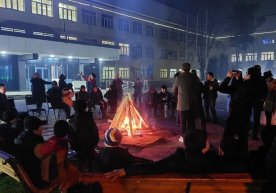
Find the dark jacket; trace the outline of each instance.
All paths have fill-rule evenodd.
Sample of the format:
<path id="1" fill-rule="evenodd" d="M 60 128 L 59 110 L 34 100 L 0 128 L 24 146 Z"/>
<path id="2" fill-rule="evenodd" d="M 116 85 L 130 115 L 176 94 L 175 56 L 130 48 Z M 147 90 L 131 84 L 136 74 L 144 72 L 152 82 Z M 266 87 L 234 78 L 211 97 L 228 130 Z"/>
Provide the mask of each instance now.
<path id="1" fill-rule="evenodd" d="M 50 102 L 52 107 L 55 108 L 62 108 L 63 104 L 62 106 L 62 93 L 60 89 L 58 88 L 60 87 L 51 87 L 47 92 L 48 102 Z"/>
<path id="2" fill-rule="evenodd" d="M 92 151 L 97 145 L 99 141 L 99 136 L 98 129 L 93 119 L 93 114 L 90 112 L 81 112 L 73 115 L 73 117 L 70 121 L 71 131 L 70 130 L 69 140 L 72 148 L 77 151 L 80 155 L 81 156 L 85 157 L 90 155 Z"/>
<path id="3" fill-rule="evenodd" d="M 140 81 L 136 81 L 134 84 L 134 96 L 137 97 L 141 97 L 142 95 L 143 83 Z"/>
<path id="4" fill-rule="evenodd" d="M 113 105 L 117 105 L 118 94 L 116 88 L 115 90 L 115 86 L 113 89 L 107 91 L 104 96 L 107 100 L 108 98 L 108 105 L 112 106 Z"/>
<path id="5" fill-rule="evenodd" d="M 31 89 L 32 93 L 32 95 L 35 99 L 39 99 L 42 100 L 46 97 L 45 90 L 45 84 L 52 84 L 52 82 L 49 82 L 44 80 L 40 78 L 33 78 L 29 81 L 32 83 Z"/>
<path id="6" fill-rule="evenodd" d="M 79 93 L 78 91 L 75 95 L 77 101 L 79 99 L 85 101 L 87 104 L 89 100 L 89 96 L 88 92 L 84 91 L 83 93 L 83 91 L 79 91 Z"/>
<path id="7" fill-rule="evenodd" d="M 101 171 L 105 172 L 110 171 L 114 169 L 117 169 L 122 168 L 133 163 L 134 163 L 134 159 L 132 155 L 127 151 L 129 150 L 119 147 L 106 147 L 101 150 L 100 151 L 95 162 L 95 168 L 97 171 Z"/>
<path id="8" fill-rule="evenodd" d="M 214 81 L 207 80 L 204 85 L 204 99 L 208 99 L 207 100 L 211 98 L 217 98 L 217 92 L 219 88 L 219 85 L 216 79 L 212 80 Z"/>
<path id="9" fill-rule="evenodd" d="M 190 154 L 186 152 L 183 148 L 178 148 L 175 153 L 164 159 L 156 162 L 150 163 L 132 165 L 132 166 L 125 167 L 126 175 L 136 175 L 166 173 L 204 173 L 216 171 L 219 169 L 216 169 L 220 166 L 219 161 L 219 157 L 216 153 L 212 151 L 208 151 L 208 152 L 204 154 L 198 153 L 200 154 Z"/>
<path id="10" fill-rule="evenodd" d="M 171 93 L 167 91 L 163 92 L 160 92 L 159 95 L 161 104 L 170 104 L 171 100 Z"/>
<path id="11" fill-rule="evenodd" d="M 251 115 L 251 111 L 256 94 L 257 90 L 256 91 L 255 83 L 254 81 L 250 79 L 245 81 L 241 83 L 236 83 L 229 85 L 231 78 L 227 77 L 228 78 L 224 79 L 219 88 L 221 92 L 226 93 L 231 95 L 230 112 L 231 115 L 245 117 L 249 118 Z"/>
<path id="12" fill-rule="evenodd" d="M 67 86 L 67 84 L 64 79 L 59 79 L 58 86 L 61 91 Z"/>
<path id="13" fill-rule="evenodd" d="M 100 104 L 100 101 L 104 101 L 103 98 L 103 97 L 102 93 L 100 89 L 99 88 L 97 92 L 93 92 L 93 90 L 91 91 L 90 96 L 90 102 L 91 106 L 97 105 Z"/>
<path id="14" fill-rule="evenodd" d="M 2 93 L 0 93 L 0 120 L 2 117 L 2 113 L 8 111 L 10 109 L 8 101 L 6 95 Z"/>
<path id="15" fill-rule="evenodd" d="M 16 141 L 16 142 L 19 146 L 20 150 L 18 156 L 19 159 L 35 186 L 40 187 L 46 187 L 48 184 L 41 179 L 41 161 L 35 156 L 34 151 L 35 147 L 39 144 L 44 142 L 44 140 L 42 136 L 37 135 L 33 134 L 33 132 L 26 130 L 25 129 L 18 137 Z"/>

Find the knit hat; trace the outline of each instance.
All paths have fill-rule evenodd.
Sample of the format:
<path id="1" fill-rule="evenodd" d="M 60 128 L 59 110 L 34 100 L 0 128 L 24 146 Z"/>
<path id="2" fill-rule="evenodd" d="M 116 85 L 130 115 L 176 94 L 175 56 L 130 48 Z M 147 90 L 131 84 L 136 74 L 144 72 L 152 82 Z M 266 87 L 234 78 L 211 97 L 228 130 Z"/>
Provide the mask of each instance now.
<path id="1" fill-rule="evenodd" d="M 205 132 L 201 130 L 195 129 L 196 130 L 189 131 L 185 136 L 184 142 L 185 146 L 185 150 L 192 152 L 201 152 L 202 149 L 206 147 L 207 136 Z"/>
<path id="2" fill-rule="evenodd" d="M 122 136 L 121 132 L 118 129 L 110 128 L 105 132 L 104 138 L 104 142 L 106 146 L 111 146 L 109 147 L 118 146 L 121 142 Z"/>

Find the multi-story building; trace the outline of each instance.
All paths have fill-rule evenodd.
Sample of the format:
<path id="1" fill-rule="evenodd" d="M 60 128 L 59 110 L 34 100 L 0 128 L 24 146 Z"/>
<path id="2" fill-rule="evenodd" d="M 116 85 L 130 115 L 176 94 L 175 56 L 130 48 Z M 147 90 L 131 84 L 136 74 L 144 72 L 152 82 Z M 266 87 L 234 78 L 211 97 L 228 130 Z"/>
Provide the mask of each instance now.
<path id="1" fill-rule="evenodd" d="M 244 74 L 248 68 L 252 66 L 257 64 L 262 67 L 262 72 L 269 70 L 272 70 L 275 75 L 276 71 L 276 26 L 275 24 L 276 14 L 272 14 L 267 16 L 265 21 L 262 25 L 258 27 L 256 31 L 253 35 L 254 40 L 245 51 L 241 51 L 237 54 L 235 48 L 229 46 L 228 44 L 230 36 L 217 37 L 217 39 L 223 42 L 225 49 L 216 50 L 216 54 L 220 53 L 227 54 L 229 63 L 229 68 L 237 68 L 242 69 Z"/>
<path id="2" fill-rule="evenodd" d="M 192 42 L 188 43 L 189 35 L 195 35 L 192 29 L 192 23 L 187 15 L 181 12 L 150 0 L 139 0 L 145 10 L 137 12 L 108 4 L 104 1 L 66 0 L 0 0 L 0 82 L 7 84 L 10 90 L 30 90 L 29 80 L 34 72 L 39 72 L 45 80 L 57 79 L 60 73 L 67 74 L 68 82 L 79 78 L 80 71 L 87 75 L 93 72 L 97 75 L 97 83 L 106 83 L 113 79 L 117 73 L 125 80 L 133 80 L 139 77 L 143 79 L 166 81 L 170 80 L 178 70 L 183 61 L 195 62 L 195 56 Z M 156 15 L 151 15 L 150 12 L 161 13 Z"/>

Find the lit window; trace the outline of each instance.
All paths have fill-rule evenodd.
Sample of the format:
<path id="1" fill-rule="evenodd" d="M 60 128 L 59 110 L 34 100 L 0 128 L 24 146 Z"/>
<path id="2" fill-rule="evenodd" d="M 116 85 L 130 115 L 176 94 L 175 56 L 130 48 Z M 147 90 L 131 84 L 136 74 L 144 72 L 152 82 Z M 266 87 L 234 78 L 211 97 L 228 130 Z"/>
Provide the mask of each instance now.
<path id="1" fill-rule="evenodd" d="M 274 60 L 274 52 L 261 52 L 261 61 L 265 61 Z"/>
<path id="2" fill-rule="evenodd" d="M 25 0 L 0 0 L 0 7 L 5 8 L 12 9 L 20 11 L 25 11 Z"/>
<path id="3" fill-rule="evenodd" d="M 120 55 L 124 55 L 129 56 L 129 44 L 119 43 L 120 51 Z"/>
<path id="4" fill-rule="evenodd" d="M 61 3 L 59 3 L 59 18 L 62 19 L 66 20 L 75 21 L 76 23 L 77 19 L 77 8 L 74 6 Z"/>
<path id="5" fill-rule="evenodd" d="M 104 80 L 109 79 L 111 80 L 115 78 L 115 68 L 114 67 L 110 67 L 104 66 L 103 69 L 103 78 Z"/>
<path id="6" fill-rule="evenodd" d="M 128 20 L 120 19 L 119 20 L 118 27 L 119 31 L 128 32 L 129 32 L 129 21 Z"/>
<path id="7" fill-rule="evenodd" d="M 142 24 L 141 23 L 133 22 L 133 33 L 137 34 L 142 35 Z"/>
<path id="8" fill-rule="evenodd" d="M 160 78 L 164 78 L 162 79 L 169 77 L 167 75 L 167 71 L 169 70 L 166 69 L 160 69 Z"/>
<path id="9" fill-rule="evenodd" d="M 112 29 L 114 29 L 114 17 L 109 15 L 103 14 L 102 15 L 102 27 Z"/>
<path id="10" fill-rule="evenodd" d="M 50 37 L 54 37 L 54 35 L 50 33 L 38 32 L 33 32 L 33 35 L 39 36 Z"/>
<path id="11" fill-rule="evenodd" d="M 52 17 L 53 15 L 53 11 L 52 0 L 32 0 L 32 13 L 34 14 L 38 14 L 47 16 Z"/>
<path id="12" fill-rule="evenodd" d="M 112 41 L 102 40 L 102 44 L 105 45 L 109 45 L 114 46 L 115 44 L 116 43 Z"/>
<path id="13" fill-rule="evenodd" d="M 232 54 L 231 57 L 231 62 L 237 62 L 237 61 L 241 62 L 242 60 L 242 54 L 239 54 L 238 57 L 238 61 L 237 59 L 237 55 L 236 54 Z"/>
<path id="14" fill-rule="evenodd" d="M 96 25 L 96 14 L 97 13 L 86 10 L 83 10 L 82 13 L 82 22 L 85 24 L 92 25 Z"/>
<path id="15" fill-rule="evenodd" d="M 175 74 L 177 73 L 177 69 L 170 69 L 170 78 L 174 78 Z"/>
<path id="16" fill-rule="evenodd" d="M 65 39 L 75 41 L 77 40 L 77 37 L 73 36 L 70 36 L 60 35 L 60 39 Z"/>
<path id="17" fill-rule="evenodd" d="M 25 34 L 26 32 L 26 30 L 22 29 L 13 28 L 5 27 L 1 27 L 1 31 L 12 32 L 17 33 L 21 33 Z"/>
<path id="18" fill-rule="evenodd" d="M 153 33 L 154 35 L 153 31 L 153 27 L 151 26 L 146 26 L 146 36 L 153 37 Z"/>
<path id="19" fill-rule="evenodd" d="M 247 53 L 245 56 L 245 61 L 257 61 L 257 53 Z"/>
<path id="20" fill-rule="evenodd" d="M 123 79 L 129 79 L 129 68 L 119 68 L 119 76 Z"/>

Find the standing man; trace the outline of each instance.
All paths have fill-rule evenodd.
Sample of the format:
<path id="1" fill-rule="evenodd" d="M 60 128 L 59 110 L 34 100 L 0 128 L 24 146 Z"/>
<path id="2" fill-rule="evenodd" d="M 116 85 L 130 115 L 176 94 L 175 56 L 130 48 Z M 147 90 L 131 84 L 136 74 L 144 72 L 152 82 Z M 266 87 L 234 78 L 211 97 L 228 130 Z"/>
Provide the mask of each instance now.
<path id="1" fill-rule="evenodd" d="M 140 79 L 141 78 L 137 78 L 134 84 L 134 95 L 133 95 L 134 97 L 134 101 L 137 106 L 139 100 L 139 104 L 141 107 L 142 103 L 141 98 L 142 98 L 142 94 L 143 84 Z"/>
<path id="2" fill-rule="evenodd" d="M 118 101 L 121 101 L 123 96 L 123 91 L 122 87 L 123 83 L 122 79 L 119 77 L 119 74 L 116 74 L 116 76 L 112 83 L 114 86 L 115 84 L 118 94 Z"/>
<path id="3" fill-rule="evenodd" d="M 217 93 L 219 86 L 218 82 L 214 77 L 212 72 L 208 72 L 207 75 L 207 80 L 204 85 L 204 97 L 205 105 L 206 121 L 209 122 L 210 120 L 209 109 L 211 110 L 213 121 L 213 123 L 217 123 L 217 117 L 215 107 L 217 95 Z"/>
<path id="4" fill-rule="evenodd" d="M 9 106 L 7 98 L 5 92 L 6 94 L 6 88 L 4 84 L 0 84 L 0 119 L 2 119 L 2 115 L 3 113 L 8 111 L 9 110 Z"/>
<path id="5" fill-rule="evenodd" d="M 37 71 L 32 77 L 30 81 L 32 84 L 31 88 L 33 98 L 36 103 L 37 107 L 37 109 L 41 109 L 43 102 L 46 98 L 45 88 L 45 84 L 52 84 L 52 82 L 50 82 L 46 81 L 41 78 L 39 73 Z"/>
<path id="6" fill-rule="evenodd" d="M 186 129 L 191 130 L 195 120 L 194 119 L 192 115 L 191 117 L 191 109 L 195 107 L 197 95 L 198 85 L 197 81 L 191 77 L 190 70 L 191 64 L 189 63 L 183 63 L 182 65 L 182 69 L 184 72 L 177 76 L 176 77 L 173 86 L 173 92 L 178 95 L 177 96 L 178 100 L 177 101 L 177 110 L 179 111 L 180 119 L 180 125 L 182 132 L 182 137 L 184 137 L 184 135 L 187 131 L 188 130 Z M 179 140 L 183 140 L 182 138 Z"/>

